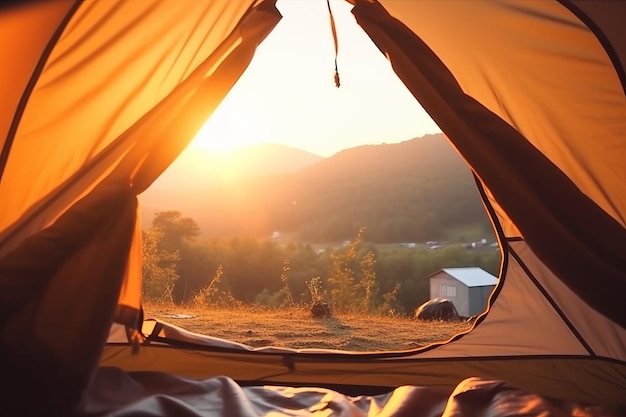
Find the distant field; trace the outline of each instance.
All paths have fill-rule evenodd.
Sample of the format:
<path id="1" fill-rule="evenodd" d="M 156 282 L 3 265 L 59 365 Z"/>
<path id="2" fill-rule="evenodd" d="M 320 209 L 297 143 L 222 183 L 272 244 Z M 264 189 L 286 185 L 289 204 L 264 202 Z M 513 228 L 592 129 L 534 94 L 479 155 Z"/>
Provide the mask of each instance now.
<path id="1" fill-rule="evenodd" d="M 371 315 L 339 314 L 325 318 L 314 318 L 307 309 L 268 309 L 252 307 L 225 309 L 203 309 L 175 306 L 168 304 L 146 304 L 145 309 L 145 318 L 153 318 L 170 323 L 194 332 L 230 340 L 255 347 L 274 346 L 293 348 L 322 348 L 358 351 L 379 351 L 412 349 L 447 340 L 457 334 L 469 329 L 468 323 L 426 322 L 403 318 L 387 317 Z M 174 314 L 190 316 L 190 318 L 175 318 Z"/>
<path id="2" fill-rule="evenodd" d="M 472 223 L 461 226 L 452 227 L 448 229 L 444 238 L 438 242 L 442 247 L 455 246 L 466 243 L 477 242 L 486 239 L 488 245 L 496 241 L 493 231 L 486 229 L 484 224 L 478 223 Z M 425 242 L 415 241 L 388 243 L 377 243 L 367 242 L 366 238 L 366 244 L 372 244 L 381 250 L 386 250 L 402 248 L 409 249 L 428 249 L 429 245 Z M 317 243 L 309 243 L 312 248 L 317 251 L 329 249 L 336 249 L 346 245 L 345 241 L 333 241 L 335 242 Z M 271 240 L 281 244 L 287 244 L 297 242 L 297 238 L 292 234 L 283 234 L 279 237 Z M 415 243 L 415 246 L 409 247 L 405 245 Z M 434 242 L 439 239 L 433 239 Z"/>
<path id="3" fill-rule="evenodd" d="M 495 236 L 493 230 L 487 230 L 484 224 L 478 223 L 468 223 L 467 225 L 452 227 L 447 230 L 444 240 L 448 242 L 469 243 L 475 241 L 479 241 L 484 238 L 490 243 L 495 242 Z"/>

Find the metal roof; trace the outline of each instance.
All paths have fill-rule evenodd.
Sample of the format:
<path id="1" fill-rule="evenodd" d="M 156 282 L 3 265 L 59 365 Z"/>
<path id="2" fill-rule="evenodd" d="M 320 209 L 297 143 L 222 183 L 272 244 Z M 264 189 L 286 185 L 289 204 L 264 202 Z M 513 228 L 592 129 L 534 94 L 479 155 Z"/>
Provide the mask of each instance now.
<path id="1" fill-rule="evenodd" d="M 465 285 L 469 287 L 487 286 L 496 285 L 498 282 L 498 278 L 492 275 L 479 267 L 465 267 L 461 268 L 442 268 L 442 271 L 463 283 Z"/>

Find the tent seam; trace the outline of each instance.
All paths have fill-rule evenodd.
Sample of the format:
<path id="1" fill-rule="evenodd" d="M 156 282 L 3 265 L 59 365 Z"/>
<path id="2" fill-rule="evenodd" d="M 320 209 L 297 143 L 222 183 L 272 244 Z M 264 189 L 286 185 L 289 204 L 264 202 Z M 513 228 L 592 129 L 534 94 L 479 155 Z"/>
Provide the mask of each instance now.
<path id="1" fill-rule="evenodd" d="M 588 351 L 590 355 L 596 357 L 597 355 L 573 325 L 546 290 L 540 283 L 521 258 L 513 248 L 510 248 L 511 255 L 513 256 L 532 282 L 550 304 L 555 311 L 573 334 L 579 341 L 584 348 Z"/>
<path id="2" fill-rule="evenodd" d="M 9 129 L 7 135 L 0 157 L 0 183 L 1 183 L 6 165 L 8 161 L 9 154 L 13 144 L 15 136 L 28 102 L 36 84 L 40 77 L 47 62 L 49 57 L 71 19 L 82 4 L 83 0 L 76 0 L 74 4 L 68 11 L 57 28 L 44 49 L 37 64 L 21 97 L 17 107 Z"/>
<path id="3" fill-rule="evenodd" d="M 582 10 L 579 7 L 568 0 L 557 0 L 561 5 L 567 9 L 573 14 L 591 31 L 603 48 L 612 64 L 621 84 L 624 95 L 626 98 L 626 71 L 620 60 L 618 55 L 609 39 L 596 23 Z"/>
<path id="4" fill-rule="evenodd" d="M 467 333 L 471 331 L 477 326 L 481 324 L 489 313 L 491 307 L 495 302 L 503 287 L 506 280 L 506 272 L 508 271 L 509 257 L 509 241 L 506 236 L 493 206 L 489 201 L 483 184 L 477 175 L 472 171 L 473 177 L 475 181 L 477 189 L 493 228 L 498 239 L 501 258 L 501 263 L 498 275 L 498 282 L 488 299 L 486 309 L 479 315 L 471 329 Z M 449 342 L 452 342 L 459 339 L 461 335 L 458 335 Z"/>
<path id="5" fill-rule="evenodd" d="M 292 352 L 268 352 L 252 350 L 243 350 L 220 347 L 198 345 L 190 342 L 170 340 L 160 337 L 156 341 L 167 344 L 156 344 L 142 345 L 142 347 L 171 350 L 180 350 L 181 348 L 199 351 L 239 355 L 260 355 L 270 357 L 288 357 L 295 361 L 294 366 L 299 362 L 315 362 L 319 361 L 340 362 L 368 362 L 373 360 L 378 361 L 431 362 L 482 361 L 533 360 L 576 359 L 606 362 L 626 366 L 626 362 L 615 358 L 598 355 L 566 354 L 530 354 L 514 355 L 510 354 L 497 356 L 465 356 L 443 357 L 416 357 L 420 352 L 411 351 L 408 356 L 404 351 L 402 356 L 395 356 L 395 352 L 370 354 L 372 353 L 346 351 L 346 353 L 314 353 Z M 112 347 L 129 347 L 127 342 L 112 342 L 105 345 Z M 176 342 L 170 345 L 169 342 Z"/>

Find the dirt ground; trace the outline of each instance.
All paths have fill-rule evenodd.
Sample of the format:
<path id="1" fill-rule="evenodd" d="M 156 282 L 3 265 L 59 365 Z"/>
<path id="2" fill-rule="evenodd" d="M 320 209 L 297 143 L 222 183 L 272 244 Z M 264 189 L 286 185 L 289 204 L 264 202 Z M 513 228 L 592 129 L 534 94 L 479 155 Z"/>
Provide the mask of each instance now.
<path id="1" fill-rule="evenodd" d="M 313 317 L 309 310 L 303 308 L 273 309 L 249 308 L 215 309 L 183 307 L 166 304 L 147 304 L 145 308 L 145 317 L 167 322 L 194 332 L 230 340 L 254 347 L 273 346 L 293 348 L 324 348 L 357 351 L 380 351 L 412 349 L 447 340 L 457 334 L 468 330 L 470 325 L 464 322 L 420 321 L 407 318 L 352 314 L 334 314 L 328 317 L 318 318 Z"/>

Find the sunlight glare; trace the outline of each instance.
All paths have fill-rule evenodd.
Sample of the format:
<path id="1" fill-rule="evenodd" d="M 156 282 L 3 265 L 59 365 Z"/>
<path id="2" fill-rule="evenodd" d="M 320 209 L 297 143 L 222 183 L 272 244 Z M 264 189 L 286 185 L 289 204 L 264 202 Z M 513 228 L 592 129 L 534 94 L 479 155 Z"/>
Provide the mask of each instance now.
<path id="1" fill-rule="evenodd" d="M 237 95 L 228 94 L 219 106 L 200 129 L 192 142 L 192 146 L 207 149 L 218 154 L 224 154 L 238 148 L 255 144 L 265 143 L 269 142 L 268 130 L 263 128 L 263 122 L 254 116 L 260 114 L 255 112 L 250 101 L 238 99 Z"/>
<path id="2" fill-rule="evenodd" d="M 366 144 L 394 143 L 441 131 L 393 72 L 390 64 L 356 22 L 347 2 L 331 1 L 337 28 L 339 46 L 338 65 L 342 85 L 336 89 L 334 81 L 334 66 L 335 52 L 326 3 L 317 1 L 278 1 L 277 6 L 284 18 L 259 46 L 250 65 L 214 113 L 197 134 L 191 146 L 223 153 L 242 147 L 264 143 L 282 144 L 326 157 L 345 149 Z"/>

